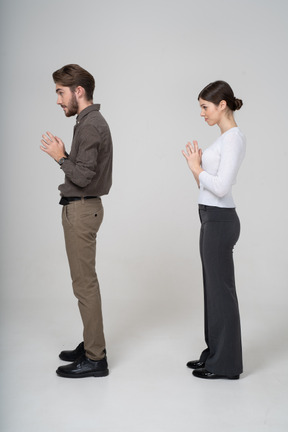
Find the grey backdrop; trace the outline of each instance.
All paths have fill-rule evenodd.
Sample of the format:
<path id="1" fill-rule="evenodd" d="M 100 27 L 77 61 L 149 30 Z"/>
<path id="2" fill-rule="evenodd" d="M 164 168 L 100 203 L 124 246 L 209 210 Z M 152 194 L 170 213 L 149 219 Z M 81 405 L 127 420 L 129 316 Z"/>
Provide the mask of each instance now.
<path id="1" fill-rule="evenodd" d="M 28 311 L 22 316 L 38 325 L 39 311 L 50 310 L 43 330 L 63 318 L 53 314 L 54 305 L 71 304 L 78 319 L 75 302 L 72 298 L 68 268 L 65 255 L 57 187 L 63 178 L 62 172 L 52 159 L 39 150 L 41 134 L 48 130 L 61 137 L 69 150 L 75 118 L 67 119 L 57 105 L 51 73 L 62 65 L 73 62 L 80 64 L 94 75 L 96 81 L 95 102 L 101 103 L 102 111 L 110 125 L 114 141 L 114 184 L 109 196 L 104 198 L 105 218 L 99 235 L 98 264 L 108 337 L 113 342 L 122 327 L 122 341 L 129 326 L 135 326 L 140 336 L 146 328 L 162 321 L 172 325 L 177 317 L 190 325 L 192 317 L 202 318 L 201 272 L 198 251 L 199 224 L 196 204 L 198 191 L 181 152 L 188 140 L 197 139 L 204 150 L 218 135 L 218 129 L 208 127 L 200 117 L 197 94 L 208 83 L 217 79 L 227 80 L 245 104 L 237 116 L 237 122 L 247 137 L 247 155 L 240 172 L 234 194 L 242 224 L 242 234 L 235 252 L 238 293 L 241 306 L 245 351 L 256 354 L 268 352 L 267 339 L 273 344 L 273 351 L 280 354 L 282 344 L 287 343 L 287 243 L 287 0 L 204 1 L 134 0 L 79 1 L 1 0 L 1 198 L 1 296 L 2 320 L 16 317 L 19 306 Z M 120 327 L 110 326 L 113 314 L 113 323 L 118 321 Z M 253 329 L 262 339 L 251 337 Z"/>

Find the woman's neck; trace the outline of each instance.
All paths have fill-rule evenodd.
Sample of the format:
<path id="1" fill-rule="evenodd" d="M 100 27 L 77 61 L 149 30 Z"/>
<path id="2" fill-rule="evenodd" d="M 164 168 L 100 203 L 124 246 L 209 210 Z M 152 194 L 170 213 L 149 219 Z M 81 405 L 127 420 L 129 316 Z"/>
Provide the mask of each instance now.
<path id="1" fill-rule="evenodd" d="M 223 117 L 219 123 L 218 122 L 219 129 L 220 127 L 221 134 L 225 133 L 225 132 L 234 127 L 237 127 L 237 125 L 235 121 L 233 114 L 232 117 Z"/>

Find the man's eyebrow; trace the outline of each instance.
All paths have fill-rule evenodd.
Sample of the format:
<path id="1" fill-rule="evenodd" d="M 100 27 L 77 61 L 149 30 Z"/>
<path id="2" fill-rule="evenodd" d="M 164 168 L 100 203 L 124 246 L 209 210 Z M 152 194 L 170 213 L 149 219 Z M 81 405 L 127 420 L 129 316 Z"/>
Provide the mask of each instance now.
<path id="1" fill-rule="evenodd" d="M 57 88 L 56 91 L 57 94 L 59 91 L 63 91 L 62 90 L 61 88 Z"/>

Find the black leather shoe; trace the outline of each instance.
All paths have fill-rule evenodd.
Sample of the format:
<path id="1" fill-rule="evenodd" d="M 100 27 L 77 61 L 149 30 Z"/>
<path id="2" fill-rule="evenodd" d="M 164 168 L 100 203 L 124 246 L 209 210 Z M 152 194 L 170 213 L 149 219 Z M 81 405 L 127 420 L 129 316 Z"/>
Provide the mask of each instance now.
<path id="1" fill-rule="evenodd" d="M 73 378 L 81 378 L 93 376 L 96 377 L 103 377 L 109 374 L 108 366 L 106 357 L 98 361 L 93 361 L 89 359 L 83 353 L 76 361 L 71 364 L 64 366 L 60 366 L 56 371 L 57 374 L 62 377 Z"/>
<path id="2" fill-rule="evenodd" d="M 74 350 L 66 351 L 62 351 L 59 355 L 60 359 L 64 361 L 73 362 L 77 360 L 81 355 L 85 353 L 84 346 L 84 342 L 81 342 Z"/>
<path id="3" fill-rule="evenodd" d="M 201 362 L 200 360 L 191 360 L 193 361 L 189 361 L 186 366 L 191 369 L 197 369 L 204 368 L 205 366 L 205 362 Z"/>
<path id="4" fill-rule="evenodd" d="M 64 361 L 73 362 L 77 360 L 82 354 L 85 354 L 84 343 L 85 342 L 81 342 L 74 350 L 68 351 L 62 351 L 59 355 L 60 359 Z M 106 356 L 106 349 L 104 349 L 103 352 Z"/>
<path id="5" fill-rule="evenodd" d="M 194 370 L 192 373 L 195 377 L 207 379 L 224 379 L 237 380 L 239 379 L 239 375 L 234 375 L 230 376 L 222 375 L 215 374 L 208 371 L 204 368 L 202 369 Z"/>

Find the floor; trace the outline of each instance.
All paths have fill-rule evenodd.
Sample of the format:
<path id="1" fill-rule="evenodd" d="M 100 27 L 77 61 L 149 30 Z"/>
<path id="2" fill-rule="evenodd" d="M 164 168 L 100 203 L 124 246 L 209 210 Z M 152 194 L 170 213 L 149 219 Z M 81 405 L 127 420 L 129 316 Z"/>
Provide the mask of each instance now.
<path id="1" fill-rule="evenodd" d="M 281 318 L 278 314 L 276 326 L 274 311 L 258 311 L 257 320 L 245 305 L 242 312 L 245 371 L 239 381 L 220 380 L 214 381 L 196 379 L 185 365 L 188 360 L 195 358 L 202 348 L 202 311 L 197 309 L 191 314 L 191 305 L 177 305 L 164 308 L 160 320 L 159 313 L 159 304 L 149 308 L 149 302 L 135 308 L 124 299 L 106 302 L 105 311 L 107 345 L 110 374 L 107 378 L 64 379 L 57 376 L 54 371 L 61 363 L 57 354 L 63 349 L 73 349 L 81 339 L 78 313 L 74 301 L 43 302 L 31 300 L 7 301 L 1 320 L 2 335 L 1 340 L 1 431 L 8 432 L 168 432 L 182 431 L 213 432 L 283 432 L 288 430 L 288 389 L 287 356 L 288 351 L 286 329 L 283 334 L 279 331 Z"/>

